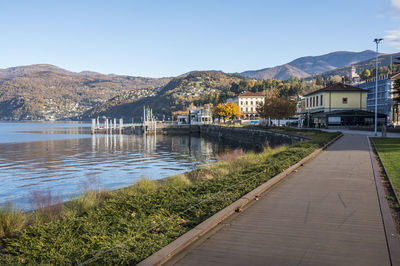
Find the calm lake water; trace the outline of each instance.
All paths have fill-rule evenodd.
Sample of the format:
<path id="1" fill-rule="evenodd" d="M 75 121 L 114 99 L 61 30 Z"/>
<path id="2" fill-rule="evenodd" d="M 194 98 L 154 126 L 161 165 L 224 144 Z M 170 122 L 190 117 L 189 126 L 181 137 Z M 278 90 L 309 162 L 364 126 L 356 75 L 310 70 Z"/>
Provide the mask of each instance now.
<path id="1" fill-rule="evenodd" d="M 73 123 L 0 123 L 0 205 L 9 202 L 16 203 L 18 207 L 28 210 L 32 208 L 30 202 L 35 192 L 50 192 L 64 200 L 83 192 L 85 188 L 94 184 L 102 188 L 116 189 L 134 184 L 137 180 L 142 178 L 157 179 L 192 170 L 202 164 L 214 162 L 216 154 L 229 150 L 229 146 L 194 136 L 167 136 L 163 135 L 151 136 L 129 135 L 89 135 L 89 124 Z"/>

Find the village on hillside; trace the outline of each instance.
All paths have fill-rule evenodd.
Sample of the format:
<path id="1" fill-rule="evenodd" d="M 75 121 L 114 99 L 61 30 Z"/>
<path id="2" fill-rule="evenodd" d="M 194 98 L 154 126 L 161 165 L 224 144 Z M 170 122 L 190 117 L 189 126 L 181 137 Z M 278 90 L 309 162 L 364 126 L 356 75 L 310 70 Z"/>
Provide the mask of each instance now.
<path id="1" fill-rule="evenodd" d="M 361 79 L 353 67 L 347 78 L 323 88 L 314 90 L 303 95 L 281 98 L 275 90 L 267 90 L 256 92 L 246 91 L 238 94 L 215 106 L 210 103 L 200 107 L 190 106 L 186 110 L 173 113 L 178 124 L 194 124 L 194 125 L 215 123 L 236 124 L 245 124 L 305 127 L 309 128 L 316 127 L 320 128 L 331 127 L 345 127 L 370 128 L 374 126 L 375 120 L 375 107 L 377 102 L 377 120 L 378 126 L 395 127 L 400 125 L 399 118 L 399 87 L 400 73 L 385 74 L 379 76 L 377 82 L 375 78 L 367 78 Z M 377 94 L 377 101 L 375 99 Z"/>

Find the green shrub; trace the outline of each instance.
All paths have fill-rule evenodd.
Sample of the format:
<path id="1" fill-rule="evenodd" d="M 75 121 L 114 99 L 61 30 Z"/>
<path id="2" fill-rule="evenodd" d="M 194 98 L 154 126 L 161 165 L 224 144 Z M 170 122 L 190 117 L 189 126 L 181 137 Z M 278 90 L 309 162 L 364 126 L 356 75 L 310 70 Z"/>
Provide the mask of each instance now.
<path id="1" fill-rule="evenodd" d="M 9 203 L 4 206 L 0 208 L 0 238 L 6 238 L 11 236 L 17 232 L 22 229 L 25 224 L 26 220 L 26 217 L 24 213 L 20 210 L 13 207 L 11 203 Z"/>
<path id="2" fill-rule="evenodd" d="M 184 187 L 190 185 L 192 182 L 183 174 L 179 174 L 166 178 L 165 181 L 165 185 L 176 188 Z"/>
<path id="3" fill-rule="evenodd" d="M 96 206 L 100 203 L 100 198 L 98 194 L 94 191 L 88 191 L 86 192 L 75 199 L 71 199 L 70 201 L 65 204 L 68 210 L 72 212 L 73 214 L 78 215 L 82 215 L 82 214 L 87 212 L 92 208 Z"/>

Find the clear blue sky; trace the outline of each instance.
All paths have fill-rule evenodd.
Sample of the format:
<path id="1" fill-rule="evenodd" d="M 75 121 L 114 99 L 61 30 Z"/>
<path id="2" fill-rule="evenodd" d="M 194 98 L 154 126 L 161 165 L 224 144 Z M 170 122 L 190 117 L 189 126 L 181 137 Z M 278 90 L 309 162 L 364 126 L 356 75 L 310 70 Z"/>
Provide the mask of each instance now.
<path id="1" fill-rule="evenodd" d="M 0 5 L 0 68 L 41 63 L 53 64 L 74 71 L 90 70 L 105 73 L 109 73 L 156 77 L 177 75 L 193 70 L 205 70 L 212 69 L 234 72 L 268 67 L 286 63 L 301 56 L 318 55 L 340 50 L 352 51 L 375 50 L 372 40 L 376 37 L 387 37 L 380 46 L 380 50 L 387 53 L 400 51 L 400 0 L 340 0 L 332 1 L 310 0 L 273 0 L 236 0 L 196 0 L 90 1 L 56 0 L 40 1 L 1 0 Z"/>

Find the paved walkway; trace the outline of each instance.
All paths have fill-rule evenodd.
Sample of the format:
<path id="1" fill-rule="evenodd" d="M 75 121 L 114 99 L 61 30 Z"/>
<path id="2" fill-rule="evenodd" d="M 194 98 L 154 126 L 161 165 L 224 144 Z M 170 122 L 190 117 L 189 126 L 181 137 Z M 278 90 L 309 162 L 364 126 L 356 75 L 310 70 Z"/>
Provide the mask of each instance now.
<path id="1" fill-rule="evenodd" d="M 358 130 L 340 129 L 321 129 L 321 130 L 329 132 L 335 132 L 339 131 L 343 133 L 344 134 L 352 134 L 363 135 L 373 137 L 375 137 L 375 135 L 373 131 L 364 131 Z M 400 133 L 391 132 L 387 132 L 386 135 L 387 137 L 392 138 L 400 138 Z M 377 132 L 377 137 L 381 137 L 382 136 L 382 132 Z"/>
<path id="2" fill-rule="evenodd" d="M 389 257 L 373 174 L 366 136 L 356 135 L 345 135 L 319 156 L 291 175 L 283 182 L 266 194 L 258 201 L 201 244 L 188 250 L 186 254 L 176 265 L 364 265 L 390 265 Z"/>

